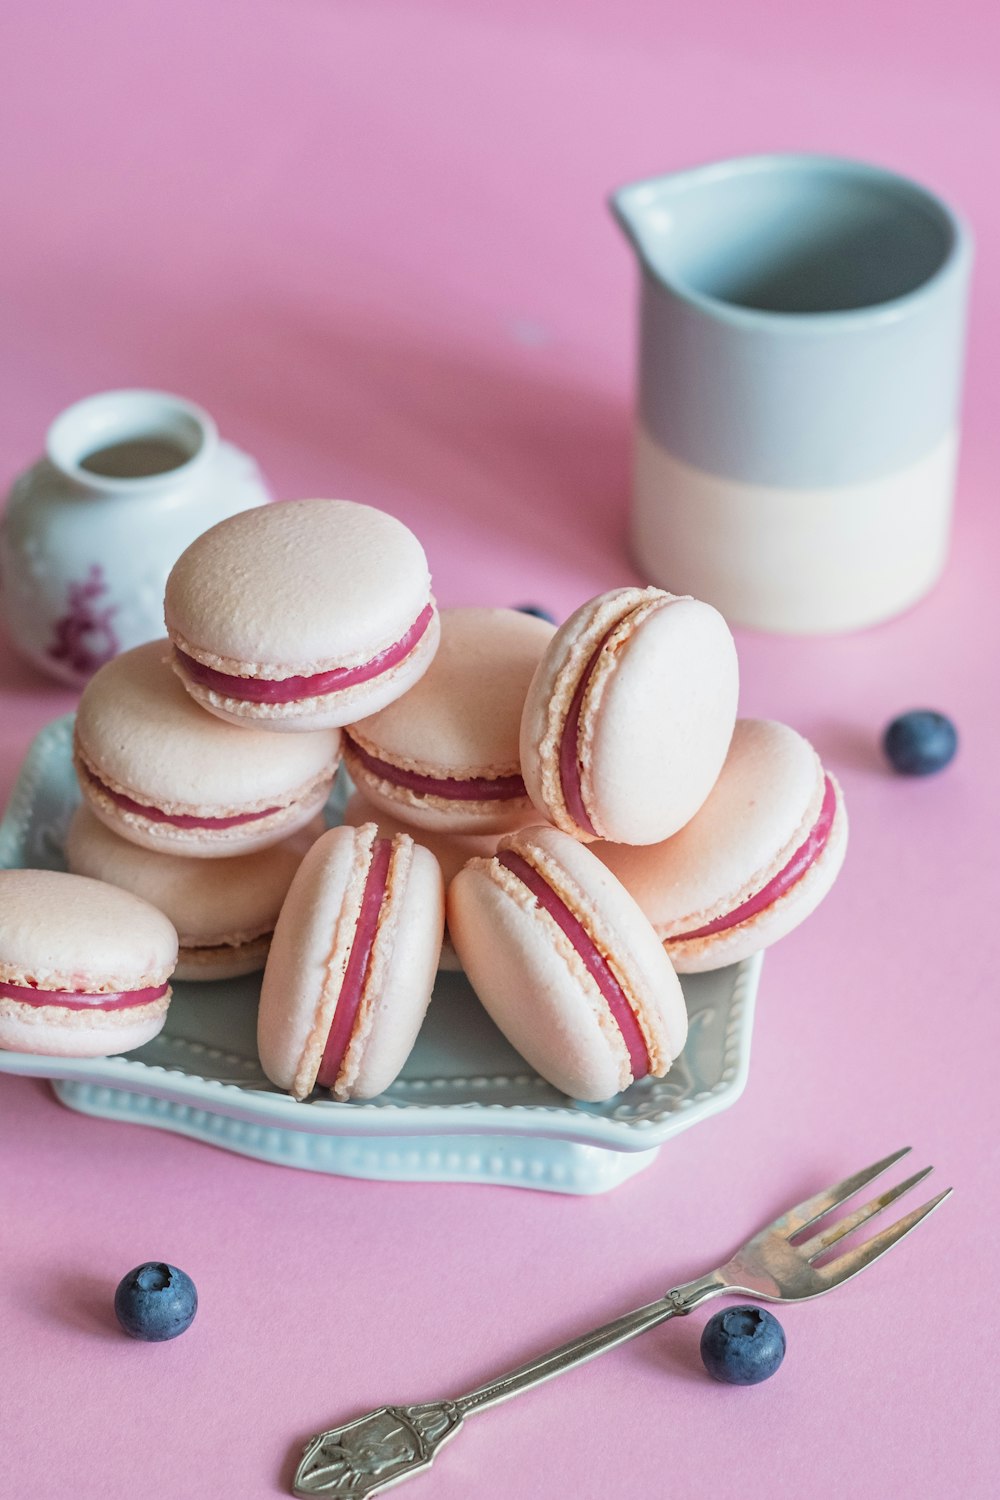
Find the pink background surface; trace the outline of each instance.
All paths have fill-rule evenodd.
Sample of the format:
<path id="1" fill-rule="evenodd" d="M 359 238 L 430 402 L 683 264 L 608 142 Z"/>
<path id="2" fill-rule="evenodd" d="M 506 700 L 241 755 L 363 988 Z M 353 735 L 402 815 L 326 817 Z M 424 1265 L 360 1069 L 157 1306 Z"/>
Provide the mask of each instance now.
<path id="1" fill-rule="evenodd" d="M 0 1077 L 0 1469 L 4 1493 L 120 1500 L 135 1495 L 268 1497 L 287 1489 L 297 1447 L 308 1433 L 385 1401 L 445 1396 L 708 1268 L 787 1202 L 909 1139 L 956 1197 L 892 1258 L 834 1297 L 782 1313 L 790 1348 L 780 1376 L 752 1391 L 718 1387 L 702 1373 L 696 1348 L 706 1309 L 471 1424 L 413 1496 L 943 1496 L 995 1494 L 996 1293 L 988 1289 L 997 1166 L 997 735 L 996 349 L 999 345 L 997 9 L 892 0 L 670 4 L 622 0 L 354 3 L 313 0 L 173 0 L 173 4 L 8 0 L 0 93 L 4 217 L 0 467 L 10 477 L 39 452 L 45 425 L 68 402 L 100 388 L 146 383 L 192 396 L 261 461 L 279 496 L 342 494 L 394 510 L 424 539 L 443 603 L 541 601 L 563 615 L 589 594 L 631 578 L 621 547 L 628 481 L 635 271 L 603 199 L 620 182 L 733 152 L 810 148 L 859 155 L 918 175 L 965 211 L 979 240 L 960 495 L 952 565 L 932 598 L 900 620 L 857 637 L 805 642 L 741 635 L 742 713 L 784 717 L 810 736 L 845 786 L 854 828 L 847 867 L 830 901 L 766 962 L 750 1083 L 739 1105 L 666 1146 L 652 1169 L 605 1197 L 575 1199 L 484 1187 L 375 1185 L 269 1167 L 152 1131 L 87 1120 L 57 1106 L 44 1084 Z M 147 1257 L 184 1266 L 202 1295 L 196 1326 L 171 1346 L 136 1345 L 117 1333 L 110 1307 L 117 1278 Z M 875 747 L 885 720 L 916 704 L 947 709 L 962 731 L 961 757 L 941 779 L 913 783 L 887 774 Z M 6 795 L 32 732 L 72 701 L 21 666 L 0 647 L 0 793 Z"/>

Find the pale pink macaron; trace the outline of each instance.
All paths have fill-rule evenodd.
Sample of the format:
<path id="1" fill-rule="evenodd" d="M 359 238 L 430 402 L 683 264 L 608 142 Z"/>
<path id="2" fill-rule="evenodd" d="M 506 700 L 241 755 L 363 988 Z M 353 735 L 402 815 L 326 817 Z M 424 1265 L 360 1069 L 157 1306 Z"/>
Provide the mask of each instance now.
<path id="1" fill-rule="evenodd" d="M 598 837 L 633 844 L 657 843 L 684 825 L 706 798 L 725 760 L 736 716 L 738 675 L 735 645 L 723 617 L 710 605 L 653 588 L 622 588 L 599 596 L 577 610 L 560 628 L 546 652 L 528 692 L 521 725 L 520 757 L 526 787 L 535 805 L 556 826 L 584 842 Z"/>
<path id="2" fill-rule="evenodd" d="M 678 972 L 711 970 L 743 959 L 783 937 L 811 913 L 831 888 L 843 862 L 847 840 L 847 818 L 841 791 L 807 740 L 784 723 L 747 719 L 737 721 L 729 753 L 713 792 L 688 824 L 666 842 L 642 848 L 610 844 L 593 845 L 594 852 L 625 885 L 653 924 Z"/>
<path id="3" fill-rule="evenodd" d="M 377 509 L 344 500 L 307 500 L 254 508 L 218 523 L 191 544 L 174 565 L 166 584 L 165 621 L 174 650 L 174 666 L 189 693 L 207 710 L 225 720 L 283 732 L 337 727 L 378 710 L 410 689 L 427 669 L 437 649 L 439 626 L 425 554 L 417 538 L 397 519 Z"/>
<path id="4" fill-rule="evenodd" d="M 339 731 L 322 730 L 285 739 L 263 731 L 232 726 L 204 712 L 185 691 L 170 666 L 168 642 L 160 640 L 132 649 L 103 666 L 86 687 L 79 704 L 74 735 L 74 761 L 84 797 L 97 817 L 119 835 L 150 849 L 203 859 L 242 854 L 279 841 L 306 825 L 323 808 L 339 761 Z"/>
<path id="5" fill-rule="evenodd" d="M 96 817 L 85 803 L 74 813 L 64 846 L 69 871 L 103 881 L 138 895 L 164 913 L 178 931 L 179 951 L 174 978 L 186 981 L 222 980 L 253 973 L 264 968 L 274 926 L 292 879 L 309 845 L 326 830 L 319 815 L 295 835 L 260 850 L 217 861 L 159 853 L 122 839 Z"/>
<path id="6" fill-rule="evenodd" d="M 343 816 L 344 825 L 356 827 L 369 822 L 377 825 L 380 837 L 391 838 L 398 833 L 407 833 L 417 842 L 430 850 L 440 864 L 446 891 L 455 875 L 471 859 L 493 856 L 498 840 L 498 834 L 457 834 L 444 831 L 413 827 L 378 808 L 359 792 L 355 792 L 348 801 Z M 438 967 L 447 971 L 458 971 L 461 967 L 446 925 Z"/>
<path id="7" fill-rule="evenodd" d="M 539 820 L 522 778 L 519 754 L 520 721 L 528 688 L 555 630 L 548 622 L 513 609 L 471 607 L 442 610 L 440 647 L 428 671 L 410 692 L 376 714 L 351 724 L 344 732 L 345 759 L 354 782 L 375 805 L 413 825 L 459 833 L 501 833 Z"/>
<path id="8" fill-rule="evenodd" d="M 390 1085 L 406 1062 L 428 1007 L 438 963 L 444 920 L 444 891 L 440 868 L 431 853 L 404 834 L 382 840 L 373 824 L 357 828 L 339 827 L 322 836 L 310 849 L 294 878 L 277 923 L 263 980 L 258 1021 L 258 1048 L 263 1069 L 272 1082 L 302 1100 L 317 1086 L 330 1089 L 339 1100 L 374 1097 Z"/>
<path id="9" fill-rule="evenodd" d="M 596 1103 L 614 1096 L 638 1078 L 664 1076 L 685 1042 L 688 1021 L 681 986 L 656 934 L 631 897 L 587 847 L 555 828 L 537 827 L 503 836 L 493 859 L 472 861 L 454 879 L 448 892 L 448 923 L 456 949 L 474 989 L 500 1030 L 542 1077 L 573 1098 Z"/>
<path id="10" fill-rule="evenodd" d="M 131 1050 L 153 1039 L 163 1027 L 171 995 L 169 981 L 177 959 L 177 934 L 165 915 L 137 896 L 95 880 L 52 870 L 0 870 L 0 1048 L 52 1056 L 101 1057 Z"/>

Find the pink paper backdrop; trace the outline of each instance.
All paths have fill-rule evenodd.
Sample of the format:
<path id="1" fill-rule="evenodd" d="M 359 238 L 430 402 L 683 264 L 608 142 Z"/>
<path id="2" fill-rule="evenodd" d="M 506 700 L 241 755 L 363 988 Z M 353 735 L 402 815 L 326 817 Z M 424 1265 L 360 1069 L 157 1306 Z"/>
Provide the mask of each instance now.
<path id="1" fill-rule="evenodd" d="M 993 6 L 875 0 L 666 3 L 418 0 L 7 1 L 0 75 L 3 226 L 0 469 L 11 476 L 38 452 L 46 423 L 70 400 L 110 385 L 159 385 L 202 401 L 229 437 L 256 452 L 280 496 L 343 494 L 394 510 L 424 538 L 443 603 L 542 601 L 563 615 L 589 594 L 631 578 L 621 545 L 627 495 L 635 273 L 603 200 L 621 181 L 739 151 L 811 148 L 861 156 L 916 174 L 964 209 L 978 237 L 964 452 L 953 563 L 933 597 L 903 619 L 858 637 L 804 643 L 742 636 L 743 713 L 784 717 L 809 734 L 845 786 L 853 822 L 848 866 L 828 904 L 766 963 L 750 1084 L 735 1109 L 669 1143 L 653 1168 L 607 1197 L 572 1199 L 479 1187 L 375 1185 L 263 1166 L 163 1134 L 87 1120 L 58 1107 L 44 1085 L 0 1077 L 0 1490 L 98 1500 L 274 1496 L 288 1488 L 296 1448 L 311 1431 L 379 1403 L 447 1395 L 707 1268 L 785 1203 L 908 1139 L 958 1189 L 952 1202 L 890 1260 L 833 1298 L 784 1313 L 790 1353 L 778 1379 L 746 1392 L 709 1383 L 698 1360 L 700 1312 L 474 1423 L 413 1493 L 439 1497 L 770 1496 L 984 1497 L 995 1493 L 996 1297 L 988 1288 L 997 1165 L 997 775 L 997 485 L 998 13 Z M 119 1275 L 147 1257 L 186 1267 L 202 1294 L 196 1326 L 172 1346 L 135 1345 L 117 1333 L 109 1306 Z M 912 783 L 888 775 L 875 748 L 884 721 L 910 705 L 941 706 L 960 724 L 962 756 L 940 780 Z M 72 701 L 21 666 L 0 648 L 0 793 L 6 794 L 32 732 Z"/>

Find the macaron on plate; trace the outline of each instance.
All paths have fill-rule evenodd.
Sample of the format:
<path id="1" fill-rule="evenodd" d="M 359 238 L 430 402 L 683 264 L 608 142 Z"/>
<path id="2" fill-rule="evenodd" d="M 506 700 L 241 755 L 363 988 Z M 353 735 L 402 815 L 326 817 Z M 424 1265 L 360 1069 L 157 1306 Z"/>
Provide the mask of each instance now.
<path id="1" fill-rule="evenodd" d="M 210 859 L 248 853 L 300 830 L 323 808 L 339 762 L 341 737 L 335 728 L 282 738 L 255 727 L 236 727 L 200 710 L 170 668 L 168 642 L 151 641 L 115 657 L 97 672 L 83 692 L 76 718 L 73 755 L 84 796 L 96 817 L 134 843 L 168 854 Z"/>
<path id="2" fill-rule="evenodd" d="M 195 700 L 219 718 L 285 732 L 336 727 L 374 712 L 407 691 L 430 665 L 439 641 L 438 618 L 425 556 L 419 541 L 401 522 L 381 511 L 345 500 L 304 500 L 257 507 L 221 522 L 198 537 L 179 558 L 167 580 L 164 614 L 178 677 Z"/>
<path id="3" fill-rule="evenodd" d="M 736 1102 L 747 1079 L 752 1018 L 760 965 L 759 955 L 729 967 L 682 977 L 689 1022 L 688 1041 L 663 1078 L 648 1074 L 602 1104 L 574 1102 L 530 1069 L 476 1001 L 464 974 L 438 973 L 429 1009 L 412 1052 L 397 1079 L 376 1097 L 340 1101 L 331 1088 L 318 1087 L 299 1101 L 267 1079 L 256 1051 L 260 975 L 192 983 L 176 979 L 164 1029 L 151 1041 L 124 1056 L 75 1057 L 0 1050 L 0 1071 L 50 1079 L 60 1101 L 81 1112 L 166 1129 L 258 1159 L 329 1173 L 387 1180 L 474 1181 L 580 1194 L 608 1191 L 652 1163 L 670 1136 Z M 0 828 L 0 868 L 65 869 L 64 841 L 80 797 L 72 766 L 72 720 L 62 719 L 41 731 L 28 755 Z M 327 822 L 339 823 L 350 788 L 342 774 L 326 807 Z M 341 1092 L 356 1093 L 346 1073 Z M 345 847 L 357 847 L 345 830 Z"/>

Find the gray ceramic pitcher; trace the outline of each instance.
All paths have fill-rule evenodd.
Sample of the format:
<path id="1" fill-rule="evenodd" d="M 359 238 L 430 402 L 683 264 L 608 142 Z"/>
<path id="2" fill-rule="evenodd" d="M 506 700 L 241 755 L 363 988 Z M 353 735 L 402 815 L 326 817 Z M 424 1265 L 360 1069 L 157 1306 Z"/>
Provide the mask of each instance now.
<path id="1" fill-rule="evenodd" d="M 945 563 L 950 526 L 971 243 L 955 213 L 925 188 L 878 167 L 827 157 L 784 155 L 735 159 L 622 187 L 612 198 L 612 209 L 639 256 L 642 277 L 632 530 L 633 556 L 653 583 L 713 602 L 733 622 L 793 634 L 863 627 L 903 610 L 931 588 Z"/>

